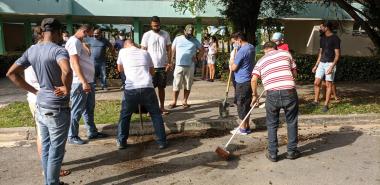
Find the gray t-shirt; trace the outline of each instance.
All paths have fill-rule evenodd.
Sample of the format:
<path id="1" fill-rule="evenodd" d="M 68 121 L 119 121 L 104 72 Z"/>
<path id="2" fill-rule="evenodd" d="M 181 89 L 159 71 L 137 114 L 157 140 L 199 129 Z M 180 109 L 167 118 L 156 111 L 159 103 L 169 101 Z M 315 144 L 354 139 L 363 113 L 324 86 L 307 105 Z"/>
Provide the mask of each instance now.
<path id="1" fill-rule="evenodd" d="M 55 44 L 55 43 L 50 42 L 48 43 L 43 43 L 37 44 L 32 46 L 24 52 L 22 56 L 15 62 L 17 65 L 21 65 L 26 68 L 32 66 L 36 74 L 40 88 L 40 89 L 37 95 L 37 105 L 47 108 L 60 108 L 69 106 L 69 96 L 58 96 L 54 95 L 55 87 L 63 86 L 61 78 L 62 73 L 58 63 L 62 60 L 69 60 L 69 56 L 67 50 L 62 47 Z"/>
<path id="2" fill-rule="evenodd" d="M 99 38 L 99 39 L 92 37 L 90 37 L 85 40 L 90 46 L 91 52 L 91 56 L 90 56 L 93 61 L 98 64 L 107 62 L 106 61 L 106 49 L 111 46 L 111 44 L 107 39 L 103 38 Z"/>

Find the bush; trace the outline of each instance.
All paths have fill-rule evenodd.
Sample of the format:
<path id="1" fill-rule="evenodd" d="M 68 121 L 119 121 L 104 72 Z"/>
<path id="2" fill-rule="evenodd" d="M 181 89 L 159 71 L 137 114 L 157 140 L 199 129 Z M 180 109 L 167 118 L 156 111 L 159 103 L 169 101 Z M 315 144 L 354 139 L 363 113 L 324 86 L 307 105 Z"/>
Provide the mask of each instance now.
<path id="1" fill-rule="evenodd" d="M 13 64 L 21 55 L 20 53 L 12 53 L 14 54 L 0 55 L 0 78 L 4 78 L 5 77 L 8 70 Z"/>
<path id="2" fill-rule="evenodd" d="M 371 81 L 380 80 L 380 56 L 370 57 L 362 57 L 342 56 L 339 61 L 337 66 L 336 77 L 336 81 Z M 293 55 L 297 65 L 298 71 L 297 81 L 306 82 L 310 82 L 314 81 L 315 74 L 311 72 L 314 65 L 317 60 L 317 55 Z M 225 61 L 229 58 L 229 53 L 224 55 L 219 55 L 217 59 L 217 71 L 218 77 L 222 77 L 221 79 L 226 81 L 228 73 L 228 68 L 223 67 L 222 62 Z M 264 55 L 259 53 L 256 56 L 256 62 Z"/>
<path id="3" fill-rule="evenodd" d="M 335 77 L 336 81 L 372 81 L 380 79 L 380 56 L 372 57 L 362 57 L 342 56 L 338 62 L 337 69 Z M 312 82 L 314 79 L 315 73 L 314 75 L 311 71 L 317 59 L 317 55 L 295 55 L 294 58 L 296 62 L 298 70 L 298 75 L 297 80 L 299 81 Z"/>

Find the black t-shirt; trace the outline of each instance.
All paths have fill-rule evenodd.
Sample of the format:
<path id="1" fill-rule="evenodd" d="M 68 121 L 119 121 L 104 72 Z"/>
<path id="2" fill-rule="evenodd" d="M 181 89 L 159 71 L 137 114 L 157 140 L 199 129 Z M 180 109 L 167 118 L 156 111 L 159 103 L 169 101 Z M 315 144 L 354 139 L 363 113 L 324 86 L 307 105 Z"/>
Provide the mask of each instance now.
<path id="1" fill-rule="evenodd" d="M 335 35 L 333 35 L 326 37 L 327 36 L 322 36 L 320 40 L 320 48 L 322 49 L 321 62 L 325 63 L 328 62 L 333 62 L 333 61 L 335 57 L 335 49 L 340 49 L 340 41 L 339 37 Z"/>

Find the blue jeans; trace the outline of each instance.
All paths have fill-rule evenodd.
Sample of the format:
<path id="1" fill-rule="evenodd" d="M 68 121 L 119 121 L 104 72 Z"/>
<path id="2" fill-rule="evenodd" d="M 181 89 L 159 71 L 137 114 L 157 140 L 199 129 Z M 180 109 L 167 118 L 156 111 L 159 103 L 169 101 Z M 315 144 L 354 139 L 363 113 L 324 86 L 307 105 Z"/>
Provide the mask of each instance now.
<path id="1" fill-rule="evenodd" d="M 130 121 L 133 113 L 137 108 L 139 104 L 145 108 L 149 113 L 151 117 L 156 136 L 157 136 L 158 140 L 157 139 L 158 144 L 166 144 L 166 137 L 164 125 L 157 98 L 154 88 L 140 88 L 142 89 L 124 90 L 122 101 L 122 107 L 120 112 L 120 116 L 117 134 L 119 143 L 126 143 L 129 135 Z"/>
<path id="2" fill-rule="evenodd" d="M 94 82 L 96 85 L 96 80 L 97 80 L 99 76 L 100 79 L 102 88 L 107 88 L 106 73 L 106 62 L 102 62 L 100 63 L 95 63 L 95 71 Z"/>
<path id="3" fill-rule="evenodd" d="M 288 144 L 287 149 L 288 153 L 292 153 L 297 149 L 298 137 L 298 97 L 297 93 L 295 89 L 288 89 L 290 90 L 267 91 L 266 104 L 265 102 L 266 112 L 266 124 L 268 131 L 268 149 L 269 153 L 273 156 L 277 155 L 278 142 L 277 137 L 277 131 L 279 124 L 280 109 L 284 109 L 287 124 L 287 128 Z"/>
<path id="4" fill-rule="evenodd" d="M 39 125 L 42 148 L 42 156 L 41 161 L 44 172 L 44 179 L 46 185 L 55 185 L 59 184 L 60 171 L 65 151 L 65 146 L 67 138 L 68 129 L 70 124 L 70 108 L 63 108 L 51 109 L 43 108 L 38 106 L 36 110 L 37 121 Z"/>
<path id="5" fill-rule="evenodd" d="M 70 100 L 71 98 L 71 121 L 70 128 L 68 136 L 70 138 L 77 137 L 79 132 L 79 122 L 81 118 L 82 114 L 83 115 L 85 126 L 87 130 L 87 136 L 91 136 L 95 134 L 98 132 L 94 122 L 95 97 L 95 87 L 94 83 L 90 83 L 91 88 L 91 92 L 87 93 L 87 94 L 83 91 L 82 84 L 80 83 L 73 83 L 72 86 L 71 95 Z"/>

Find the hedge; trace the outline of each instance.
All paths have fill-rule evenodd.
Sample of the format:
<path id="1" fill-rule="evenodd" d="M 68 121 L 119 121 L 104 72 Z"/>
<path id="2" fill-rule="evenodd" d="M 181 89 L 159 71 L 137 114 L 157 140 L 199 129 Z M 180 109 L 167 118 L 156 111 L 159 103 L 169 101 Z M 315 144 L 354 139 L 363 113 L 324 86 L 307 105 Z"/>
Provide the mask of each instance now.
<path id="1" fill-rule="evenodd" d="M 380 80 L 380 56 L 368 57 L 362 57 L 342 56 L 337 66 L 336 81 L 371 81 Z M 314 79 L 314 75 L 311 71 L 318 57 L 314 55 L 293 55 L 296 62 L 298 70 L 298 74 L 297 81 L 312 82 Z M 226 79 L 228 72 L 228 67 L 229 53 L 218 53 L 216 61 L 216 77 L 219 78 Z M 5 75 L 10 66 L 19 58 L 21 54 L 17 53 L 18 54 L 0 55 L 0 78 L 6 77 Z M 108 60 L 107 65 L 107 77 L 116 79 L 120 78 L 119 74 L 116 69 L 116 57 L 109 55 L 107 57 Z M 262 55 L 258 54 L 255 59 L 260 59 Z"/>

